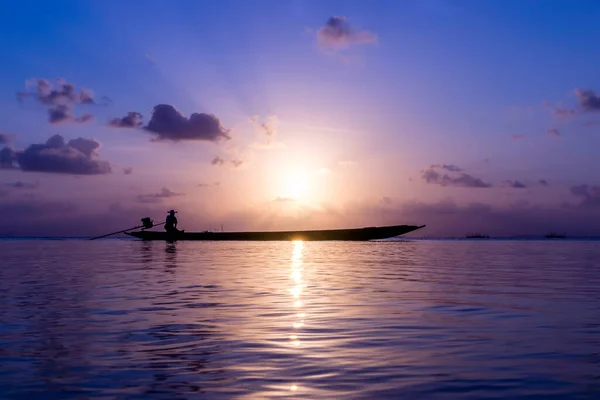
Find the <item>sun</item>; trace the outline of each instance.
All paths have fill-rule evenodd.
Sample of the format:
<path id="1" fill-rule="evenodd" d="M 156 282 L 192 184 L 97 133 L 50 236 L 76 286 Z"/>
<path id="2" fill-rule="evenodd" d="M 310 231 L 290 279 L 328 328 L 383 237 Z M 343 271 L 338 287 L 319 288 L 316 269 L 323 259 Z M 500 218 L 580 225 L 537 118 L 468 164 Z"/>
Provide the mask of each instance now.
<path id="1" fill-rule="evenodd" d="M 305 196 L 307 192 L 307 185 L 306 176 L 299 174 L 294 174 L 296 175 L 291 175 L 287 178 L 285 186 L 285 192 L 286 196 L 296 199 Z"/>

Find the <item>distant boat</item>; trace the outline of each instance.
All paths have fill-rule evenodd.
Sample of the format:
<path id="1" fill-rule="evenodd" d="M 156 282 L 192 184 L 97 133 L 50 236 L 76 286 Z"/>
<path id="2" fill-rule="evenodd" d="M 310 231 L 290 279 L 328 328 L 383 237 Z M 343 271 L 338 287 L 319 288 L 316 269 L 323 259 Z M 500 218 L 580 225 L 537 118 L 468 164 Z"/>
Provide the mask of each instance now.
<path id="1" fill-rule="evenodd" d="M 552 233 L 549 234 L 544 237 L 547 238 L 566 238 L 566 235 L 562 234 Z"/>
<path id="2" fill-rule="evenodd" d="M 373 227 L 358 228 L 352 229 L 322 230 L 292 231 L 243 232 L 213 232 L 209 231 L 199 232 L 184 232 L 176 234 L 171 234 L 166 232 L 148 231 L 143 230 L 130 232 L 124 232 L 128 235 L 144 240 L 181 241 L 287 241 L 295 240 L 310 241 L 365 241 L 390 238 L 402 235 L 424 227 L 425 225 L 420 226 L 404 225 L 395 225 L 397 226 Z"/>
<path id="3" fill-rule="evenodd" d="M 471 234 L 464 236 L 469 239 L 489 239 L 489 237 L 488 235 L 478 234 Z"/>

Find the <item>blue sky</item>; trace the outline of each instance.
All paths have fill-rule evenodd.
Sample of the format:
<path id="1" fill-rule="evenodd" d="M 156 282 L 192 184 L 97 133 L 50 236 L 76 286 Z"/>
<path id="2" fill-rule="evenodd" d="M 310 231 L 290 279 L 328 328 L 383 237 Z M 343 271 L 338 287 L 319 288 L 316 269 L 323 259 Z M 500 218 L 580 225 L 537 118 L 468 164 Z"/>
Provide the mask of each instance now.
<path id="1" fill-rule="evenodd" d="M 0 232 L 34 234 L 39 226 L 57 227 L 53 210 L 67 204 L 73 217 L 60 226 L 61 233 L 88 234 L 74 222 L 84 217 L 102 221 L 96 229 L 116 227 L 149 213 L 158 220 L 167 208 L 179 208 L 191 226 L 226 220 L 232 229 L 267 229 L 341 226 L 345 224 L 426 223 L 432 234 L 462 235 L 467 228 L 501 234 L 542 233 L 547 229 L 562 229 L 573 234 L 596 234 L 600 197 L 597 149 L 600 142 L 595 90 L 600 90 L 597 69 L 600 4 L 594 1 L 378 1 L 287 1 L 136 1 L 120 2 L 66 1 L 55 4 L 39 1 L 23 1 L 6 5 L 0 18 L 0 45 L 4 54 L 3 73 L 0 77 L 1 131 L 13 138 L 8 145 L 18 153 L 59 133 L 67 142 L 80 137 L 102 144 L 91 157 L 111 164 L 111 173 L 72 173 L 34 164 L 32 172 L 18 162 L 0 171 L 4 206 L 27 214 L 28 224 L 8 220 Z M 107 122 L 139 111 L 146 127 L 159 103 L 172 106 L 187 118 L 193 113 L 213 114 L 232 140 L 150 140 L 158 134 L 151 130 L 110 128 Z M 73 104 L 76 119 L 88 112 L 94 118 L 85 123 L 48 123 L 49 106 L 32 94 L 18 102 L 16 92 L 36 91 L 25 82 L 37 78 L 55 84 L 57 78 L 94 92 L 97 105 Z M 327 49 L 320 35 L 331 16 L 343 16 L 350 29 L 344 48 L 338 36 Z M 497 213 L 509 213 L 515 221 L 539 212 L 539 219 L 509 227 L 497 223 Z M 486 216 L 478 216 L 479 225 L 464 225 L 465 215 L 474 215 L 472 204 L 491 207 Z M 452 223 L 435 217 L 442 205 L 454 204 Z M 10 183 L 39 181 L 39 186 L 23 191 Z M 272 136 L 259 128 L 270 116 L 273 122 Z M 556 109 L 574 110 L 569 117 L 556 116 Z M 574 92 L 575 88 L 592 91 L 592 98 Z M 256 145 L 268 139 L 269 147 Z M 217 157 L 225 162 L 212 164 Z"/>

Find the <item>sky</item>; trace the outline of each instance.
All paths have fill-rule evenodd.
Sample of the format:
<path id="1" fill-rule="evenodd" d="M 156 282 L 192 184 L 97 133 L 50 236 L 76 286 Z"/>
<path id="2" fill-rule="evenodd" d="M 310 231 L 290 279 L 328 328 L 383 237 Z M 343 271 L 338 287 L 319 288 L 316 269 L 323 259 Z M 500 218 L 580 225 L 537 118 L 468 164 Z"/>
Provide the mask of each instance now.
<path id="1" fill-rule="evenodd" d="M 542 235 L 553 232 L 576 236 L 600 236 L 600 79 L 597 73 L 600 7 L 597 1 L 470 0 L 360 1 L 255 0 L 98 2 L 97 1 L 19 1 L 6 5 L 0 15 L 0 43 L 3 72 L 0 76 L 0 235 L 82 236 L 100 234 L 137 225 L 143 216 L 162 221 L 170 209 L 177 209 L 181 228 L 191 231 L 209 229 L 242 230 L 321 229 L 404 224 L 428 225 L 416 236 L 461 236 L 472 233 L 495 235 Z"/>

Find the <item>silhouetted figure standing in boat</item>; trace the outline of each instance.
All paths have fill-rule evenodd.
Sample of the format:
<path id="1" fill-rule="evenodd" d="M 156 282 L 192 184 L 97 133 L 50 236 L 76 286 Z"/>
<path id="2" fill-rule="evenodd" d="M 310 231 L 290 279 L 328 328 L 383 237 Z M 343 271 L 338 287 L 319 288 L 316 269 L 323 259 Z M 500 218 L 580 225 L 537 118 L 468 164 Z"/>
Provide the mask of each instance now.
<path id="1" fill-rule="evenodd" d="M 171 210 L 167 213 L 169 214 L 166 218 L 166 219 L 164 227 L 168 234 L 169 233 L 178 233 L 183 231 L 178 230 L 177 227 L 178 221 L 174 214 L 178 212 L 174 210 Z"/>

